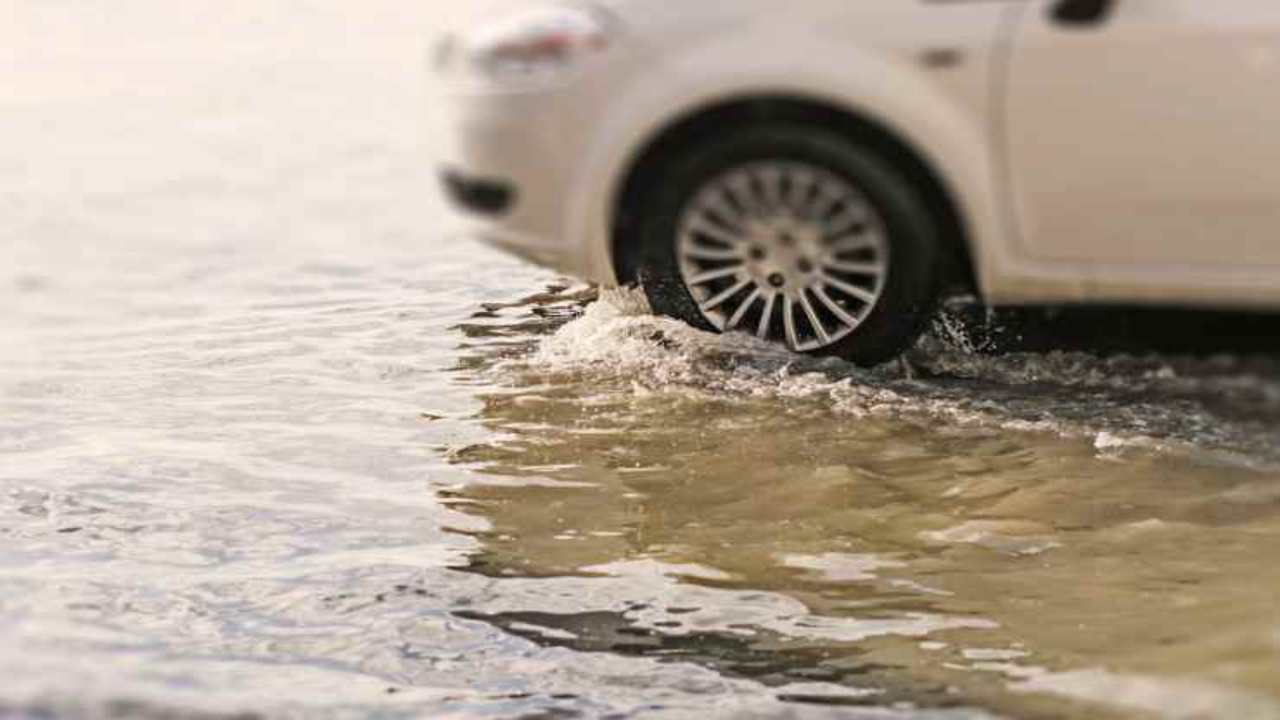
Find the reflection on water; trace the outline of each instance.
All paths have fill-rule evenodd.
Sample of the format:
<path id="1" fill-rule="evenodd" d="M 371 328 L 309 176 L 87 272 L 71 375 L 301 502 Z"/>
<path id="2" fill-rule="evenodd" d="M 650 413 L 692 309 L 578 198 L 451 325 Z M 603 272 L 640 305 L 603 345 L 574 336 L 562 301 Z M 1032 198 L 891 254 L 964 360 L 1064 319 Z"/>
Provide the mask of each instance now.
<path id="1" fill-rule="evenodd" d="M 501 338 L 468 346 L 460 377 L 490 383 L 479 417 L 493 440 L 454 449 L 451 459 L 480 477 L 445 494 L 449 505 L 487 521 L 465 569 L 509 583 L 558 577 L 564 592 L 546 607 L 497 603 L 467 614 L 544 645 L 696 662 L 726 675 L 761 681 L 792 700 L 847 704 L 977 705 L 1012 714 L 1087 717 L 1144 710 L 1174 717 L 1280 717 L 1280 563 L 1280 476 L 1229 446 L 1264 447 L 1272 438 L 1205 410 L 1222 394 L 1215 383 L 1186 381 L 1183 396 L 1132 404 L 1133 386 L 1178 377 L 1164 370 L 1125 379 L 1121 362 L 1064 355 L 1044 359 L 1035 383 L 1015 383 L 1007 371 L 1028 358 L 969 358 L 969 379 L 956 379 L 958 359 L 938 348 L 915 359 L 943 375 L 931 381 L 903 379 L 899 368 L 867 374 L 831 361 L 802 361 L 738 338 L 715 338 L 599 303 L 562 327 L 579 303 L 542 300 L 464 325 L 470 338 Z M 1218 420 L 1224 431 L 1195 439 L 1194 428 Z"/>

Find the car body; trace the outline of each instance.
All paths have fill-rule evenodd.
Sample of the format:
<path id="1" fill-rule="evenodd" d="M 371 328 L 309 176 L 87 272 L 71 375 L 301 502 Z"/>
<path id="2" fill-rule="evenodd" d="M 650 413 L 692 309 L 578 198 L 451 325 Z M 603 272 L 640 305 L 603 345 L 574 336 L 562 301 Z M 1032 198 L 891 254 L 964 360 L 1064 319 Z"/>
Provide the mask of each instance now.
<path id="1" fill-rule="evenodd" d="M 733 127 L 779 116 L 855 137 L 917 188 L 918 203 L 936 218 L 935 240 L 947 258 L 946 287 L 968 289 L 989 305 L 1100 303 L 1270 309 L 1280 307 L 1280 32 L 1280 3 L 1268 0 L 863 0 L 736 0 L 732 3 L 670 3 L 653 0 L 609 0 L 588 6 L 540 6 L 453 36 L 441 50 L 452 142 L 442 163 L 450 194 L 475 222 L 474 233 L 524 257 L 606 286 L 639 279 L 626 249 L 633 194 L 663 180 L 651 167 Z M 565 7 L 594 17 L 580 48 L 560 49 L 542 66 L 537 43 Z M 507 69 L 466 69 L 514 38 L 521 56 Z"/>

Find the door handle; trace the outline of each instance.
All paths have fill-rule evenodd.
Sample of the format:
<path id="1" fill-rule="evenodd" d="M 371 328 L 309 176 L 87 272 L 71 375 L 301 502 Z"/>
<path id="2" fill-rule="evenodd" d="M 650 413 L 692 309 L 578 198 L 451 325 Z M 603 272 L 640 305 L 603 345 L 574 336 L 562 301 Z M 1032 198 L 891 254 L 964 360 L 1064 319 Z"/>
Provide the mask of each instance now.
<path id="1" fill-rule="evenodd" d="M 1104 23 L 1110 16 L 1118 0 L 1059 0 L 1053 8 L 1052 14 L 1053 20 L 1060 24 L 1072 26 L 1094 26 Z"/>

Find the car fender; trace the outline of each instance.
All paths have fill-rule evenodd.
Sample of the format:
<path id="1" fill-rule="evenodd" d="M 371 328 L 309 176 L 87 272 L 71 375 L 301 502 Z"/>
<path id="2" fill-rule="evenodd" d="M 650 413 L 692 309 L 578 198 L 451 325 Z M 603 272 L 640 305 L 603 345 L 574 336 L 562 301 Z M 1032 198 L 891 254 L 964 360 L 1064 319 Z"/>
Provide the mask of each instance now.
<path id="1" fill-rule="evenodd" d="M 916 151 L 941 177 L 964 221 L 980 285 L 986 288 L 989 272 L 1008 248 L 997 204 L 988 115 L 981 105 L 947 92 L 926 67 L 900 53 L 836 43 L 834 38 L 811 33 L 802 38 L 769 37 L 767 47 L 796 47 L 804 52 L 757 52 L 766 39 L 747 33 L 723 33 L 689 50 L 668 55 L 639 51 L 645 62 L 631 73 L 630 81 L 611 91 L 598 133 L 590 141 L 577 177 L 570 208 L 589 276 L 607 283 L 616 279 L 610 239 L 613 213 L 628 172 L 650 143 L 676 122 L 723 102 L 765 96 L 781 96 L 814 101 L 842 109 L 883 126 Z"/>

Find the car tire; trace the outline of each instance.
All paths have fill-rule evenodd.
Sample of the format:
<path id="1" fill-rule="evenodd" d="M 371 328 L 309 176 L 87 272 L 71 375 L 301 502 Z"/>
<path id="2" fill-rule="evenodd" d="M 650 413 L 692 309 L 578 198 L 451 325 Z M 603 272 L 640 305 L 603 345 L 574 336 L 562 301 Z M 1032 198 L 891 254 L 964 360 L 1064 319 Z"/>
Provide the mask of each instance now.
<path id="1" fill-rule="evenodd" d="M 937 222 L 923 196 L 907 175 L 871 147 L 824 128 L 781 122 L 731 130 L 667 158 L 632 212 L 637 219 L 628 258 L 654 311 L 708 331 L 742 330 L 810 354 L 838 356 L 865 367 L 893 359 L 915 342 L 935 308 L 945 268 Z M 827 231 L 861 214 L 867 222 L 841 237 Z M 879 275 L 836 275 L 847 268 L 871 268 Z M 706 308 L 745 280 L 749 282 L 718 307 Z M 791 194 L 805 200 L 787 208 L 781 197 Z M 822 208 L 835 197 L 843 204 Z M 801 189 L 807 181 L 812 183 L 808 196 Z M 737 262 L 740 274 L 729 275 Z"/>

